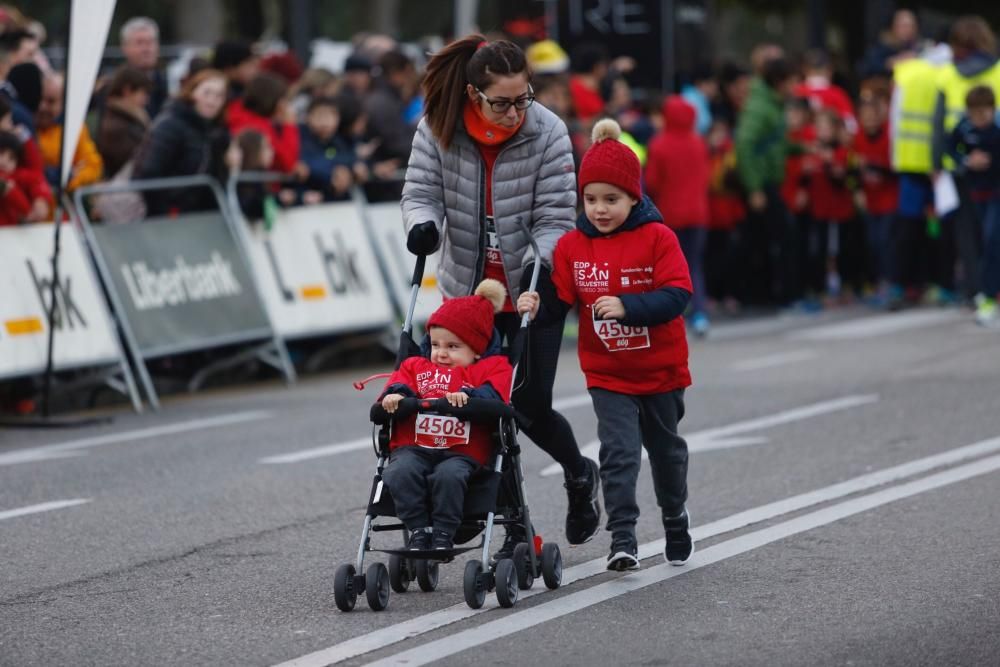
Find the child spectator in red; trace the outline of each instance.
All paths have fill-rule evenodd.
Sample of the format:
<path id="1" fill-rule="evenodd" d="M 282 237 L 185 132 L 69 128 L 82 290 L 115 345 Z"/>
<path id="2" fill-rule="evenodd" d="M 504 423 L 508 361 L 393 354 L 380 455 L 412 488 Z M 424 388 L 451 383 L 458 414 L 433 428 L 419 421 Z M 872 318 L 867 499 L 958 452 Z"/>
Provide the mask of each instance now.
<path id="1" fill-rule="evenodd" d="M 11 226 L 23 223 L 31 209 L 30 199 L 21 187 L 15 175 L 18 171 L 18 166 L 22 153 L 21 143 L 17 136 L 9 132 L 0 131 L 0 226 Z"/>
<path id="2" fill-rule="evenodd" d="M 864 246 L 859 227 L 854 220 L 855 216 L 852 193 L 848 186 L 849 151 L 843 140 L 843 121 L 835 111 L 825 109 L 816 113 L 816 148 L 809 161 L 811 214 L 816 224 L 821 251 L 820 256 L 825 258 L 825 263 L 818 269 L 814 282 L 815 287 L 822 285 L 825 277 L 826 295 L 833 300 L 839 299 L 845 275 L 856 282 L 859 277 L 858 249 Z"/>
<path id="3" fill-rule="evenodd" d="M 786 160 L 785 175 L 780 194 L 794 220 L 797 233 L 797 276 L 805 297 L 801 303 L 808 312 L 822 308 L 818 298 L 822 293 L 822 285 L 817 286 L 811 278 L 817 266 L 825 266 L 826 257 L 820 253 L 819 229 L 811 214 L 809 189 L 812 172 L 819 165 L 811 154 L 815 150 L 816 136 L 812 110 L 809 100 L 803 97 L 793 97 L 785 106 L 785 116 L 790 149 Z"/>
<path id="4" fill-rule="evenodd" d="M 694 290 L 691 302 L 690 322 L 693 330 L 700 338 L 708 335 L 709 321 L 705 310 L 706 296 L 704 273 L 704 258 L 709 218 L 708 198 L 709 180 L 709 157 L 707 147 L 695 128 L 696 110 L 679 95 L 671 95 L 663 103 L 664 131 L 655 136 L 650 144 L 645 176 L 646 189 L 650 197 L 663 216 L 663 220 L 676 234 L 689 267 Z"/>
<path id="5" fill-rule="evenodd" d="M 393 498 L 398 517 L 410 533 L 409 550 L 452 549 L 455 534 L 461 523 L 465 493 L 469 477 L 479 466 L 487 464 L 492 450 L 490 433 L 495 425 L 464 422 L 453 416 L 419 414 L 395 425 L 390 443 L 390 460 L 384 471 L 383 479 Z M 494 330 L 494 314 L 500 311 L 507 297 L 506 290 L 498 280 L 486 279 L 481 282 L 472 296 L 449 299 L 427 320 L 430 348 L 428 356 L 409 357 L 389 379 L 380 401 L 386 411 L 393 414 L 404 397 L 445 398 L 455 407 L 464 406 L 470 396 L 509 402 L 513 370 L 507 358 L 500 353 L 500 337 Z"/>
<path id="6" fill-rule="evenodd" d="M 711 297 L 719 300 L 730 313 L 738 311 L 739 305 L 735 298 L 738 282 L 746 278 L 737 268 L 740 262 L 737 226 L 745 219 L 746 213 L 736 161 L 735 147 L 732 138 L 731 129 L 724 119 L 714 119 L 706 136 L 709 152 L 709 227 L 705 259 L 706 289 Z"/>
<path id="7" fill-rule="evenodd" d="M 666 535 L 665 559 L 676 566 L 686 563 L 694 551 L 687 509 L 687 444 L 678 432 L 678 423 L 684 414 L 684 389 L 692 383 L 687 363 L 688 351 L 682 314 L 691 296 L 692 284 L 680 244 L 650 199 L 641 193 L 639 160 L 618 138 L 621 128 L 611 119 L 599 121 L 593 129 L 594 142 L 581 161 L 579 181 L 585 208 L 574 230 L 560 238 L 553 255 L 552 280 L 557 298 L 540 299 L 538 292 L 523 292 L 517 303 L 518 312 L 528 312 L 542 320 L 564 314 L 547 312 L 540 303 L 559 303 L 564 310 L 578 305 L 580 322 L 578 353 L 598 420 L 601 468 L 600 473 L 612 542 L 606 566 L 610 570 L 638 569 L 639 565 L 635 527 L 639 512 L 636 489 L 643 445 L 649 453 L 655 491 Z"/>
<path id="8" fill-rule="evenodd" d="M 868 255 L 868 272 L 877 289 L 876 301 L 881 305 L 888 305 L 890 298 L 889 278 L 892 274 L 892 226 L 899 199 L 899 180 L 891 166 L 891 151 L 888 122 L 877 99 L 870 94 L 861 98 L 858 108 L 860 131 L 853 139 L 853 155 L 859 173 L 861 189 L 858 194 L 858 208 L 862 210 L 865 223 Z"/>

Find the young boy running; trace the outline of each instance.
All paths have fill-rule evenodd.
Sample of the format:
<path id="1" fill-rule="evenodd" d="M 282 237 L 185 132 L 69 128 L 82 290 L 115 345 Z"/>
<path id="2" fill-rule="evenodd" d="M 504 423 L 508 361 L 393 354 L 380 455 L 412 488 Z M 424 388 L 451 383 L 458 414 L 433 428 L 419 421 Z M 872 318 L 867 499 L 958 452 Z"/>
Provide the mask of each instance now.
<path id="1" fill-rule="evenodd" d="M 487 464 L 492 450 L 490 432 L 496 425 L 471 423 L 452 416 L 419 413 L 395 426 L 390 443 L 390 458 L 383 475 L 384 482 L 392 494 L 398 517 L 410 533 L 409 550 L 452 549 L 455 534 L 461 523 L 467 481 L 478 466 Z M 380 402 L 387 412 L 394 413 L 404 397 L 446 398 L 453 407 L 465 406 L 470 396 L 509 402 L 513 370 L 506 356 L 500 354 L 499 336 L 494 334 L 494 314 L 501 309 L 507 297 L 506 288 L 496 280 L 488 279 L 481 282 L 472 296 L 447 299 L 427 322 L 431 349 L 428 357 L 420 356 L 407 358 L 388 380 Z"/>
<path id="2" fill-rule="evenodd" d="M 614 120 L 603 120 L 594 125 L 593 144 L 581 161 L 579 184 L 585 207 L 574 230 L 560 238 L 553 257 L 552 284 L 564 309 L 579 306 L 579 356 L 597 417 L 600 443 L 600 474 L 612 540 L 606 567 L 610 570 L 631 570 L 639 567 L 635 527 L 639 512 L 636 489 L 643 445 L 648 450 L 657 502 L 661 510 L 666 539 L 665 559 L 676 566 L 686 563 L 694 551 L 686 505 L 687 443 L 678 433 L 678 424 L 684 413 L 683 393 L 691 383 L 687 363 L 688 351 L 682 314 L 692 294 L 690 274 L 676 236 L 663 222 L 661 214 L 640 189 L 640 162 L 630 149 L 617 140 L 621 130 Z M 554 299 L 541 300 L 537 292 L 525 292 L 518 298 L 518 310 L 545 319 L 562 313 L 547 313 L 540 303 L 557 303 Z"/>

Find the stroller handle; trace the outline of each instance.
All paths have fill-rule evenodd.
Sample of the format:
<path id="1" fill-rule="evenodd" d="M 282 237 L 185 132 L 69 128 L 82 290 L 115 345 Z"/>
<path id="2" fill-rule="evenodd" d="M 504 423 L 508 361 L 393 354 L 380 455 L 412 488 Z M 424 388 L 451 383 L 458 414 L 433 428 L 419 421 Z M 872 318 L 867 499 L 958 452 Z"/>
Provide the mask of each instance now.
<path id="1" fill-rule="evenodd" d="M 394 420 L 404 419 L 420 411 L 425 411 L 454 416 L 473 421 L 487 421 L 505 418 L 511 418 L 515 416 L 514 408 L 504 401 L 470 397 L 467 404 L 462 407 L 453 407 L 445 398 L 433 399 L 405 398 L 401 400 L 395 413 L 390 414 L 382 407 L 381 403 L 377 403 L 372 406 L 370 412 L 370 420 L 377 425 L 385 425 Z"/>

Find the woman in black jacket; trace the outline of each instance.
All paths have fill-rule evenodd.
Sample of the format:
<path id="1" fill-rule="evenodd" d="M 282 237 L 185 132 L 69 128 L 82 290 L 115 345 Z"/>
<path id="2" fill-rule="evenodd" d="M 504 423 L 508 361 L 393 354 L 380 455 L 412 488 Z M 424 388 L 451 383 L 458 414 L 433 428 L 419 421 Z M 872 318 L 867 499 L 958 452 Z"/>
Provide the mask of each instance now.
<path id="1" fill-rule="evenodd" d="M 224 182 L 226 177 L 225 155 L 229 142 L 229 133 L 221 119 L 226 99 L 226 78 L 220 71 L 206 68 L 186 80 L 178 98 L 168 104 L 157 117 L 136 155 L 133 179 L 137 180 L 206 174 Z M 168 190 L 154 190 L 143 192 L 149 216 L 213 209 L 218 206 L 211 192 L 206 186 Z"/>

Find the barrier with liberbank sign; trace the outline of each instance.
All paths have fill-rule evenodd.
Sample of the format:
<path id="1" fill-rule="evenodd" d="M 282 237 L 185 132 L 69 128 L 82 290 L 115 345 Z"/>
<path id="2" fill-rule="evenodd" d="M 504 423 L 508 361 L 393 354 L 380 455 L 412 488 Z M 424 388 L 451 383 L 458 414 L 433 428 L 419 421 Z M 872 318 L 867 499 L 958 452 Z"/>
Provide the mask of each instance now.
<path id="1" fill-rule="evenodd" d="M 217 183 L 205 176 L 133 183 L 128 186 L 95 186 L 77 191 L 77 208 L 85 212 L 84 195 L 112 192 L 183 187 L 209 187 L 216 197 L 220 210 L 185 214 L 175 218 L 154 218 L 126 224 L 91 225 L 85 214 L 81 216 L 85 230 L 91 240 L 95 258 L 150 401 L 158 407 L 157 397 L 144 360 L 168 355 L 226 345 L 258 342 L 248 353 L 282 370 L 289 383 L 296 378 L 284 344 L 270 320 L 248 259 Z M 202 369 L 189 386 L 194 387 L 213 367 Z M 216 367 L 225 367 L 227 362 L 217 362 Z M 245 359 L 246 352 L 233 359 Z"/>
<path id="2" fill-rule="evenodd" d="M 38 374 L 45 370 L 47 360 L 48 316 L 52 285 L 51 261 L 53 229 L 51 223 L 0 228 L 0 379 Z M 89 262 L 77 228 L 72 223 L 65 223 L 62 229 L 59 273 L 54 314 L 54 347 L 53 368 L 57 371 L 106 366 L 111 374 L 106 379 L 110 382 L 114 375 L 121 373 L 134 407 L 138 410 L 140 406 L 130 369 L 125 359 L 98 283 Z"/>
<path id="3" fill-rule="evenodd" d="M 277 332 L 286 339 L 386 328 L 392 323 L 393 313 L 386 286 L 380 277 L 377 262 L 365 233 L 357 205 L 349 202 L 280 210 L 270 230 L 261 222 L 249 224 L 245 235 L 253 268 L 260 280 L 262 294 Z"/>

